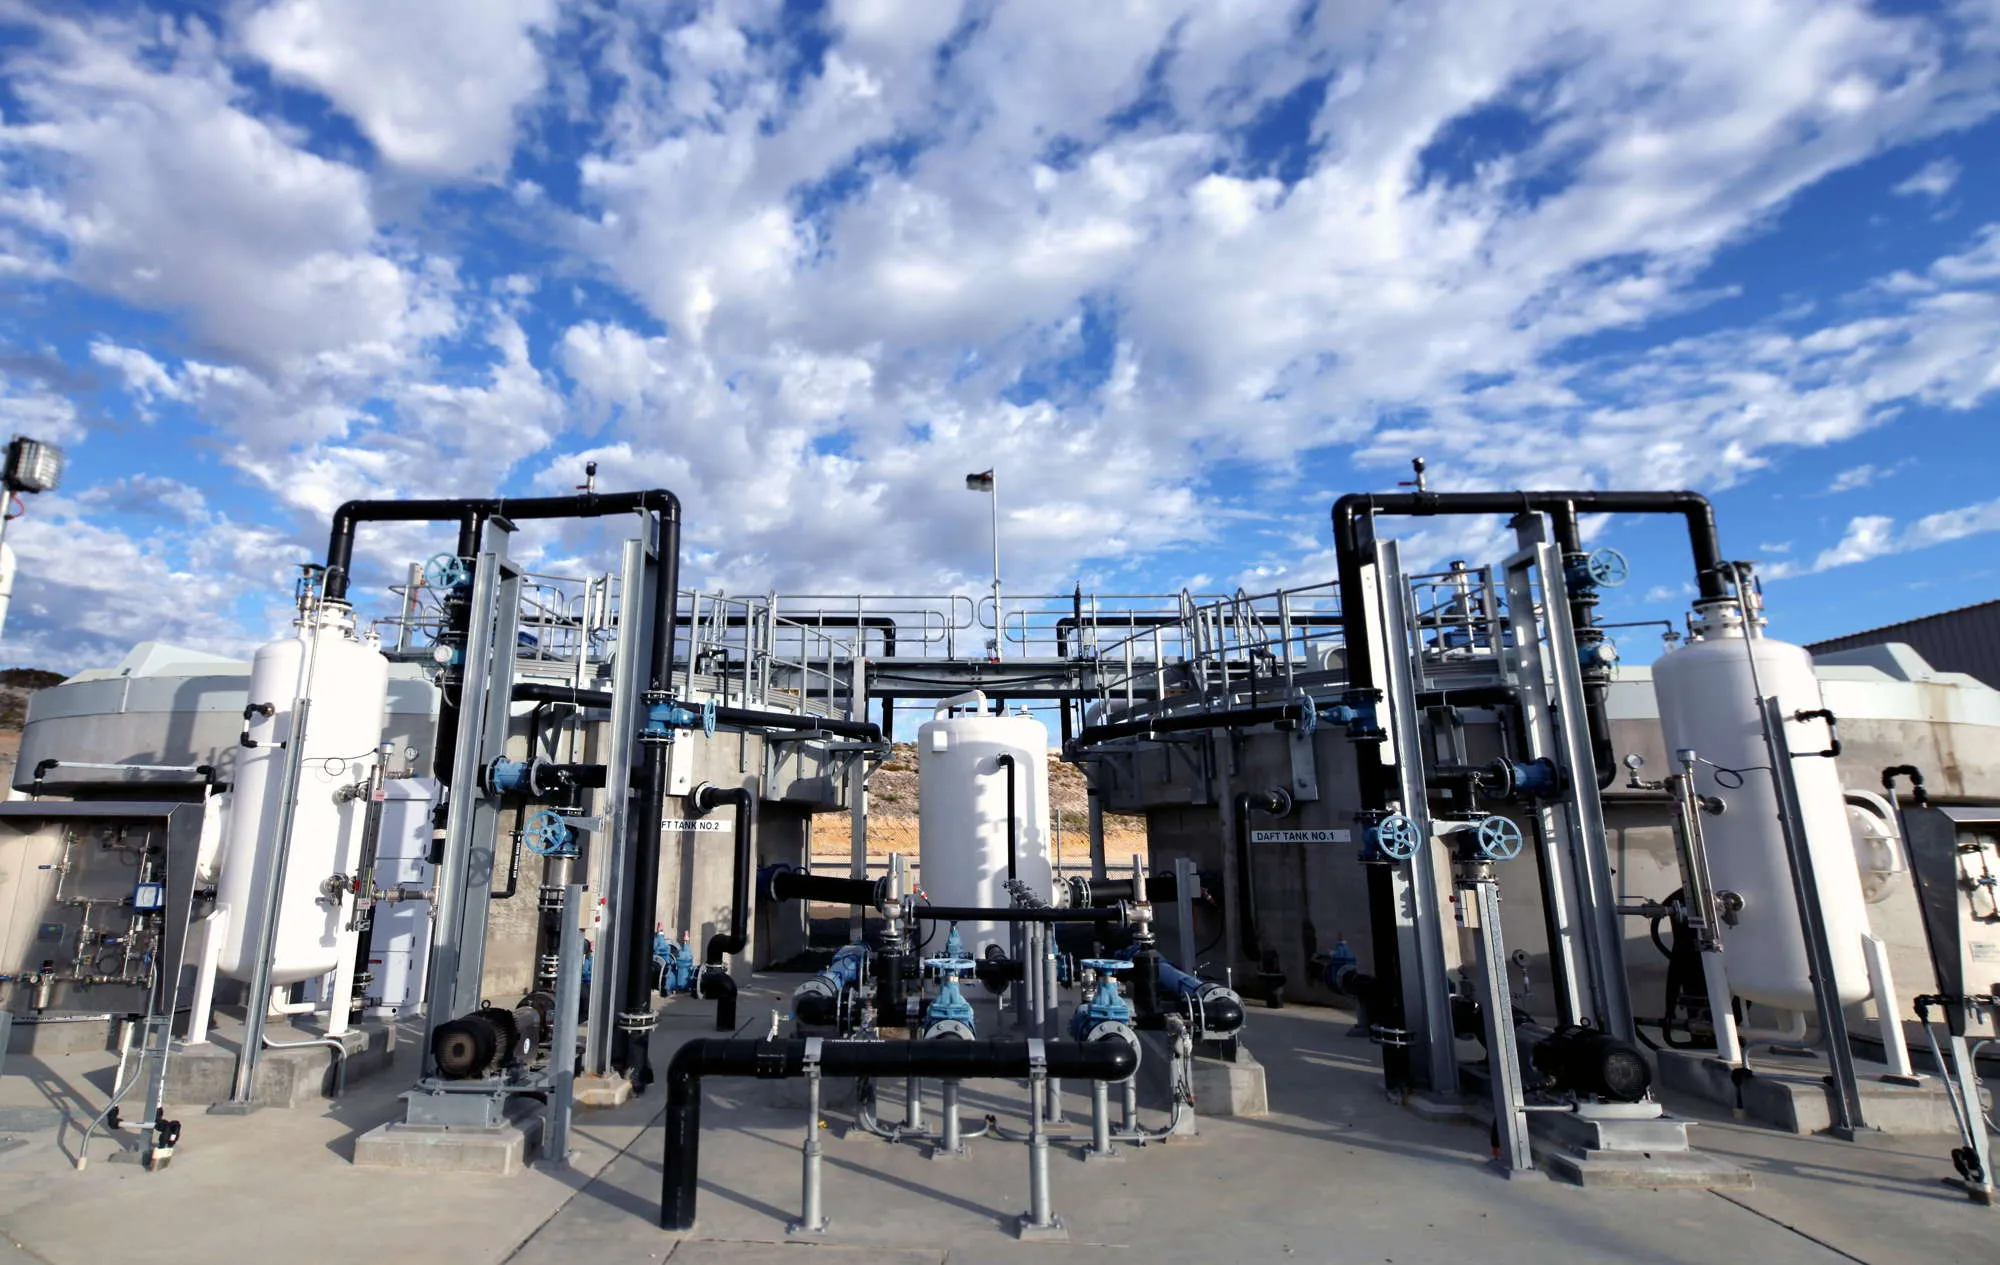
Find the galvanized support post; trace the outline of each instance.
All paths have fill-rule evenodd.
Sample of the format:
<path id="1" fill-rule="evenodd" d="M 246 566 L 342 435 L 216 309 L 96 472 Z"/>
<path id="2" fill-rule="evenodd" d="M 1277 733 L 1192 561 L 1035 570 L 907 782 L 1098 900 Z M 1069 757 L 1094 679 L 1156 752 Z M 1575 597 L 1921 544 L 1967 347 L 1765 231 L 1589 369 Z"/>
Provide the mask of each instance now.
<path id="1" fill-rule="evenodd" d="M 1521 550 L 1506 560 L 1503 573 L 1507 599 L 1507 619 L 1513 642 L 1513 680 L 1518 688 L 1517 704 L 1526 738 L 1525 758 L 1566 765 L 1567 751 L 1557 730 L 1564 717 L 1556 712 L 1549 693 L 1550 666 L 1538 609 L 1562 605 L 1555 597 L 1536 602 L 1533 571 L 1553 556 L 1544 543 L 1542 517 L 1529 515 L 1514 523 Z M 1567 1025 L 1597 1018 L 1596 1008 L 1586 1004 L 1588 936 L 1580 915 L 1583 897 L 1579 894 L 1570 859 L 1578 849 L 1579 822 L 1572 805 L 1545 802 L 1532 807 L 1543 903 L 1550 941 L 1548 962 L 1558 1024 Z"/>
<path id="2" fill-rule="evenodd" d="M 906 1107 L 904 1127 L 911 1132 L 921 1132 L 924 1125 L 920 1078 L 909 1076 L 906 1080 Z"/>
<path id="3" fill-rule="evenodd" d="M 1043 1121 L 1043 1100 L 1047 1087 L 1047 1060 L 1045 1043 L 1039 1039 L 1029 1039 L 1030 1074 L 1029 1085 L 1029 1211 L 1019 1219 L 1019 1237 L 1025 1240 L 1048 1241 L 1067 1241 L 1068 1235 L 1061 1219 L 1053 1213 L 1050 1202 L 1048 1159 L 1049 1144 Z"/>
<path id="4" fill-rule="evenodd" d="M 822 1235 L 830 1225 L 823 1212 L 821 1161 L 824 1147 L 821 1138 L 821 1118 L 822 1077 L 820 1068 L 821 1038 L 813 1037 L 805 1040 L 804 1065 L 808 1102 L 808 1118 L 802 1152 L 802 1205 L 800 1218 L 787 1227 L 788 1236 Z"/>
<path id="5" fill-rule="evenodd" d="M 1961 1183 L 1972 1202 L 1989 1207 L 1994 1201 L 1993 1160 L 1985 1113 L 1981 1100 L 1978 1074 L 1964 1034 L 1949 1033 L 1949 1067 L 1940 1067 L 1940 1073 L 1951 1080 L 1964 1115 L 1965 1127 L 1962 1131 L 1972 1153 L 1972 1167 L 1978 1178 L 1961 1177 Z"/>
<path id="6" fill-rule="evenodd" d="M 1122 1127 L 1128 1133 L 1136 1132 L 1138 1125 L 1138 1113 L 1136 1079 L 1136 1075 L 1120 1083 L 1122 1104 Z"/>
<path id="7" fill-rule="evenodd" d="M 962 1141 L 959 1113 L 959 1081 L 947 1079 L 941 1082 L 941 1110 L 942 1116 L 939 1142 L 931 1152 L 930 1159 L 964 1158 L 969 1154 Z"/>
<path id="8" fill-rule="evenodd" d="M 1812 854 L 1806 836 L 1792 762 L 1794 758 L 1784 732 L 1785 715 L 1781 701 L 1775 697 L 1759 698 L 1764 737 L 1770 761 L 1782 833 L 1789 857 L 1795 897 L 1806 946 L 1821 1033 L 1832 1071 L 1832 1123 L 1828 1131 L 1845 1140 L 1853 1140 L 1866 1126 L 1848 1030 L 1838 991 L 1838 985 Z"/>
<path id="9" fill-rule="evenodd" d="M 278 815 L 279 831 L 265 888 L 260 893 L 263 916 L 254 941 L 253 973 L 245 997 L 245 1027 L 229 1101 L 211 1106 L 211 1114 L 246 1114 L 255 1110 L 254 1087 L 256 1069 L 261 1058 L 272 989 L 272 945 L 283 904 L 283 894 L 306 746 L 305 738 L 312 700 L 307 696 L 317 652 L 309 649 L 302 662 L 297 698 L 293 701 Z"/>
<path id="10" fill-rule="evenodd" d="M 652 556 L 652 543 L 643 537 L 627 540 L 622 551 L 616 640 L 613 655 L 612 704 L 608 735 L 607 788 L 598 793 L 605 828 L 596 836 L 605 843 L 593 853 L 600 858 L 596 888 L 606 917 L 597 929 L 584 1054 L 584 1072 L 593 1078 L 610 1076 L 611 1036 L 616 1024 L 618 982 L 623 978 L 625 933 L 618 915 L 625 906 L 629 883 L 624 860 L 635 737 L 642 694 L 647 685 L 645 648 L 649 637 L 651 585 L 659 583 L 659 573 Z M 700 657 L 698 639 L 689 649 L 690 676 Z M 692 625 L 696 639 L 701 635 L 697 610 Z"/>
<path id="11" fill-rule="evenodd" d="M 1369 622 L 1381 632 L 1382 652 L 1377 656 L 1386 696 L 1383 718 L 1394 763 L 1400 812 L 1413 822 L 1420 844 L 1408 864 L 1395 867 L 1395 881 L 1403 890 L 1398 904 L 1410 921 L 1398 930 L 1406 965 L 1403 974 L 1406 1022 L 1412 1043 L 1422 1049 L 1424 1081 L 1433 1093 L 1449 1097 L 1459 1091 L 1457 1064 L 1453 1044 L 1437 863 L 1432 836 L 1412 664 L 1413 642 L 1410 632 L 1409 590 L 1401 571 L 1399 548 L 1393 540 L 1375 545 L 1375 593 L 1355 595 L 1355 600 L 1374 600 L 1380 618 Z"/>
<path id="12" fill-rule="evenodd" d="M 579 918 L 586 889 L 578 883 L 565 886 L 558 959 L 554 1028 L 548 1055 L 550 1089 L 542 1136 L 540 1166 L 550 1169 L 566 1169 L 570 1162 L 570 1136 L 574 1107 L 574 1084 L 577 1049 L 583 949 L 583 936 Z"/>
<path id="13" fill-rule="evenodd" d="M 1110 1114 L 1109 1083 L 1102 1080 L 1092 1080 L 1091 1085 L 1092 1108 L 1091 1125 L 1091 1143 L 1081 1157 L 1087 1161 L 1098 1161 L 1122 1159 L 1124 1154 L 1113 1144 Z"/>
<path id="14" fill-rule="evenodd" d="M 1505 1175 L 1513 1177 L 1537 1174 L 1528 1132 L 1519 1049 L 1513 1023 L 1514 1006 L 1506 981 L 1507 960 L 1501 929 L 1500 902 L 1491 860 L 1475 859 L 1460 861 L 1456 881 L 1460 923 L 1475 932 L 1479 997 L 1486 1039 L 1496 1147 L 1495 1166 Z"/>

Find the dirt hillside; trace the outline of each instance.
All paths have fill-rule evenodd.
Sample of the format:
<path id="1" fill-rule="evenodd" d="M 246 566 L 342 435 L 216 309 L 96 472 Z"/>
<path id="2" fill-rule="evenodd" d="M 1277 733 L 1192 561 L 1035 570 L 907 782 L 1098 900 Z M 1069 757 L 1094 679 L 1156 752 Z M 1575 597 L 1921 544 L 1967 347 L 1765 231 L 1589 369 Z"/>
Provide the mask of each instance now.
<path id="1" fill-rule="evenodd" d="M 916 853 L 918 837 L 919 778 L 914 744 L 896 743 L 890 759 L 881 764 L 869 781 L 869 853 L 880 857 L 891 852 Z M 1047 764 L 1051 803 L 1051 825 L 1060 862 L 1066 869 L 1088 864 L 1089 851 L 1087 785 L 1081 770 L 1050 754 Z M 1114 861 L 1147 851 L 1144 818 L 1107 813 L 1105 823 L 1107 854 Z M 828 814 L 814 818 L 812 844 L 815 856 L 847 855 L 851 844 L 846 815 Z"/>

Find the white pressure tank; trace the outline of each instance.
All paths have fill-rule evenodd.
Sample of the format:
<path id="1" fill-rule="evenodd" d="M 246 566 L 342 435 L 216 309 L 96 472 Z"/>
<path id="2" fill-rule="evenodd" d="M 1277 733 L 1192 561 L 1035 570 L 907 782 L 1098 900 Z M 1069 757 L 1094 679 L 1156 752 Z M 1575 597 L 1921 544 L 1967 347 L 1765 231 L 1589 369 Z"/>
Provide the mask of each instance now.
<path id="1" fill-rule="evenodd" d="M 985 697 L 976 691 L 962 699 L 946 700 L 918 731 L 920 823 L 920 888 L 934 905 L 1005 907 L 1013 902 L 1006 888 L 1009 865 L 1008 780 L 1013 779 L 1017 833 L 1016 874 L 1047 902 L 1052 886 L 1046 728 L 1032 717 L 985 714 Z M 1008 948 L 1009 938 L 1001 923 L 961 922 L 960 933 L 968 950 L 978 956 L 990 942 Z M 955 707 L 970 701 L 971 712 L 952 715 Z M 1013 769 L 1006 768 L 1002 756 L 1012 756 Z"/>
<path id="2" fill-rule="evenodd" d="M 1733 993 L 1753 1002 L 1810 1015 L 1816 1010 L 1808 959 L 1757 701 L 1759 688 L 1780 703 L 1801 812 L 1832 955 L 1839 999 L 1844 1006 L 1858 1001 L 1870 992 L 1861 938 L 1870 930 L 1841 781 L 1834 759 L 1814 756 L 1828 747 L 1829 729 L 1823 720 L 1797 721 L 1795 714 L 1824 706 L 1810 654 L 1802 647 L 1765 638 L 1747 638 L 1735 608 L 1711 609 L 1702 637 L 1666 654 L 1653 666 L 1653 684 L 1668 751 L 1695 750 L 1698 790 L 1721 800 L 1725 811 L 1701 816 L 1713 886 L 1743 899 L 1737 925 L 1722 927 L 1724 963 Z"/>
<path id="3" fill-rule="evenodd" d="M 289 743 L 302 742 L 303 758 L 276 931 L 270 947 L 273 985 L 294 983 L 331 972 L 354 941 L 346 930 L 345 901 L 328 894 L 328 880 L 339 874 L 350 879 L 358 862 L 366 799 L 347 792 L 366 777 L 383 736 L 387 703 L 387 659 L 355 636 L 352 610 L 339 603 L 321 603 L 304 611 L 291 634 L 257 650 L 249 677 L 247 737 L 256 745 L 239 748 L 233 797 L 221 862 L 218 901 L 231 914 L 217 966 L 221 973 L 241 980 L 251 977 L 263 910 L 260 895 L 285 834 L 282 807 Z M 311 699 L 301 737 L 294 727 L 295 699 Z"/>

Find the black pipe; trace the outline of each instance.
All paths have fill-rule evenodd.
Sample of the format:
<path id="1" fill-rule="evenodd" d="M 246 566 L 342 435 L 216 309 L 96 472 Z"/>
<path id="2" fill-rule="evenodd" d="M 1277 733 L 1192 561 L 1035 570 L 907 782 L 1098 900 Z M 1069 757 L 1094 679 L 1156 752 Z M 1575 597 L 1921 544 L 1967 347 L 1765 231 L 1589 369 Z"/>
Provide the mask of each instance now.
<path id="1" fill-rule="evenodd" d="M 1245 727 L 1270 723 L 1298 722 L 1304 714 L 1306 704 L 1296 701 L 1286 703 L 1189 713 L 1181 715 L 1108 723 L 1086 726 L 1076 737 L 1071 746 L 1072 751 L 1121 738 L 1150 736 L 1154 734 Z"/>
<path id="2" fill-rule="evenodd" d="M 1254 965 L 1267 992 L 1267 1001 L 1274 1006 L 1282 1004 L 1282 989 L 1286 981 L 1278 966 L 1275 950 L 1265 951 L 1259 927 L 1250 843 L 1249 814 L 1254 810 L 1274 816 L 1289 811 L 1290 805 L 1284 796 L 1273 790 L 1239 793 L 1233 800 L 1238 887 L 1239 945 L 1247 961 Z"/>
<path id="3" fill-rule="evenodd" d="M 883 1027 L 902 1027 L 906 1021 L 906 980 L 904 974 L 904 957 L 900 949 L 883 948 L 876 956 L 876 1004 L 878 1024 Z"/>
<path id="4" fill-rule="evenodd" d="M 718 725 L 733 728 L 758 728 L 825 734 L 874 741 L 881 740 L 882 730 L 873 723 L 792 713 L 730 707 L 716 707 L 715 716 Z M 522 682 L 515 685 L 512 694 L 513 700 L 561 703 L 587 709 L 609 710 L 613 701 L 610 692 L 578 689 L 573 687 L 535 682 Z"/>
<path id="5" fill-rule="evenodd" d="M 1617 768 L 1608 712 L 1609 667 L 1584 669 L 1585 715 L 1598 789 L 1605 790 L 1616 780 Z M 1570 622 L 1579 647 L 1602 640 L 1602 633 L 1597 631 L 1596 596 L 1590 589 L 1570 584 L 1565 574 L 1565 585 Z M 1582 565 L 1585 561 L 1577 509 L 1572 502 L 1551 511 L 1552 530 L 1567 573 L 1571 564 Z"/>
<path id="6" fill-rule="evenodd" d="M 622 987 L 624 1007 L 613 1036 L 612 1058 L 638 1093 L 651 1084 L 650 1041 L 656 1016 L 651 954 L 658 902 L 659 867 L 664 842 L 670 732 L 657 730 L 644 715 L 634 720 L 642 726 L 639 736 L 644 755 L 635 781 L 636 805 L 627 827 L 626 854 L 630 882 L 625 907 L 617 912 L 625 921 L 626 948 L 622 981 L 605 981 L 608 988 Z M 649 623 L 648 706 L 662 704 L 672 698 L 675 625 L 678 593 L 680 526 L 678 504 L 668 493 L 672 508 L 660 510 L 655 581 Z M 729 984 L 730 1001 L 723 1004 L 733 1007 L 734 983 Z"/>
<path id="7" fill-rule="evenodd" d="M 735 1026 L 735 989 L 733 984 L 721 992 L 719 980 L 728 978 L 725 957 L 742 952 L 747 944 L 747 922 L 752 898 L 757 799 L 749 787 L 725 788 L 705 783 L 690 797 L 697 812 L 708 813 L 726 804 L 735 806 L 733 892 L 728 932 L 712 935 L 705 948 L 702 995 L 718 997 L 717 1030 L 730 1032 Z"/>
<path id="8" fill-rule="evenodd" d="M 1004 769 L 1006 776 L 1006 799 L 1008 851 L 1007 856 L 1007 875 L 1010 882 L 1018 880 L 1017 863 L 1019 820 L 1016 803 L 1016 791 L 1017 769 L 1015 757 L 1010 753 L 1002 753 L 995 758 L 996 769 Z"/>
<path id="9" fill-rule="evenodd" d="M 767 889 L 770 898 L 777 901 L 800 900 L 832 904 L 880 906 L 886 894 L 884 881 L 820 876 L 797 870 L 782 870 L 773 876 Z"/>
<path id="10" fill-rule="evenodd" d="M 1343 649 L 1349 689 L 1372 688 L 1374 680 L 1367 602 L 1358 599 L 1365 592 L 1362 523 L 1380 513 L 1419 516 L 1450 514 L 1510 514 L 1571 511 L 1655 513 L 1678 513 L 1686 519 L 1701 602 L 1726 600 L 1730 594 L 1711 505 L 1704 496 L 1688 491 L 1661 492 L 1521 492 L 1352 494 L 1339 498 L 1331 510 L 1342 618 Z M 1370 864 L 1367 879 L 1374 977 L 1378 986 L 1373 1018 L 1381 1028 L 1400 1031 L 1404 1023 L 1401 972 L 1395 929 L 1397 897 L 1389 865 Z M 1361 806 L 1367 812 L 1383 812 L 1396 796 L 1379 743 L 1365 741 L 1354 745 Z M 1407 1045 L 1383 1044 L 1384 1073 L 1392 1091 L 1407 1087 L 1410 1078 Z"/>
<path id="11" fill-rule="evenodd" d="M 655 512 L 664 520 L 679 523 L 680 504 L 676 496 L 665 488 L 625 493 L 583 493 L 569 496 L 534 498 L 466 498 L 381 501 L 355 499 L 340 506 L 333 517 L 325 565 L 324 592 L 327 599 L 344 600 L 349 586 L 355 528 L 362 522 L 408 521 L 457 521 L 460 525 L 459 547 L 461 558 L 474 556 L 484 520 L 498 516 L 512 520 L 590 518 L 633 512 Z"/>
<path id="12" fill-rule="evenodd" d="M 1142 898 L 1137 895 L 1138 882 L 1130 878 L 1120 879 L 1087 880 L 1069 879 L 1073 891 L 1087 888 L 1087 903 L 1091 905 L 1103 905 Z M 1176 900 L 1178 896 L 1176 876 L 1170 873 L 1149 875 L 1145 880 L 1143 900 L 1154 903 L 1162 903 Z"/>
<path id="13" fill-rule="evenodd" d="M 918 920 L 1023 923 L 1119 923 L 1125 920 L 1124 910 L 1115 908 L 1003 907 L 999 908 L 917 905 L 911 911 Z"/>
<path id="14" fill-rule="evenodd" d="M 782 1040 L 695 1039 L 684 1043 L 669 1062 L 660 1226 L 684 1233 L 695 1226 L 699 1168 L 701 1081 L 707 1077 L 723 1076 L 786 1079 L 804 1075 L 806 1038 Z M 884 1041 L 830 1039 L 819 1042 L 819 1068 L 826 1077 L 915 1077 L 951 1080 L 1028 1077 L 1034 1072 L 1028 1039 L 1007 1038 L 978 1040 Z M 1119 1082 L 1137 1071 L 1137 1053 L 1124 1041 L 1072 1042 L 1051 1040 L 1043 1046 L 1047 1076 Z"/>

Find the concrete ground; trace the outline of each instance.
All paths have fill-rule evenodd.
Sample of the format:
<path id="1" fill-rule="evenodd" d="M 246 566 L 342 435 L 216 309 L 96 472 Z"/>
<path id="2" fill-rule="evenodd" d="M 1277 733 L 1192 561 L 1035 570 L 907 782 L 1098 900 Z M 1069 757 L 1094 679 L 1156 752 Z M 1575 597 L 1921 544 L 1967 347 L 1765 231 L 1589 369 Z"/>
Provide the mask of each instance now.
<path id="1" fill-rule="evenodd" d="M 707 1088 L 697 1232 L 681 1239 L 656 1228 L 663 1142 L 657 1089 L 614 1111 L 579 1115 L 574 1169 L 504 1178 L 354 1169 L 347 1161 L 356 1135 L 394 1116 L 414 1051 L 406 1045 L 392 1074 L 362 1082 L 338 1104 L 225 1119 L 184 1108 L 182 1145 L 168 1170 L 152 1174 L 118 1158 L 136 1138 L 94 1140 L 84 1172 L 72 1169 L 80 1123 L 103 1106 L 109 1057 L 89 1054 L 14 1059 L 0 1088 L 0 1130 L 29 1142 L 0 1156 L 0 1265 L 88 1265 L 116 1261 L 180 1263 L 244 1257 L 264 1244 L 295 1265 L 487 1263 L 522 1265 L 787 1265 L 973 1265 L 980 1262 L 1247 1261 L 1380 1262 L 1384 1265 L 1580 1262 L 1993 1262 L 2000 1259 L 2000 1209 L 1977 1209 L 1946 1185 L 1948 1138 L 1876 1138 L 1852 1144 L 1712 1120 L 1696 1130 L 1698 1144 L 1753 1171 L 1755 1188 L 1733 1193 L 1584 1190 L 1550 1182 L 1506 1182 L 1485 1169 L 1485 1130 L 1423 1121 L 1382 1099 L 1374 1051 L 1336 1011 L 1252 1011 L 1250 1041 L 1270 1072 L 1271 1117 L 1203 1121 L 1201 1138 L 1135 1150 L 1120 1164 L 1081 1163 L 1069 1147 L 1052 1152 L 1053 1205 L 1072 1233 L 1068 1245 L 1028 1245 L 1013 1239 L 1014 1218 L 1026 1207 L 1026 1148 L 992 1139 L 971 1141 L 972 1159 L 940 1163 L 852 1128 L 848 1111 L 829 1108 L 824 1186 L 833 1229 L 821 1243 L 786 1243 L 786 1225 L 797 1213 L 803 1115 L 773 1083 L 718 1080 Z M 707 1034 L 708 1006 L 673 1004 L 658 1036 L 658 1065 L 682 1038 Z M 967 1086 L 968 1127 L 989 1110 L 1019 1128 L 1017 1085 Z M 745 1016 L 760 1015 L 779 995 L 745 993 Z M 901 1111 L 885 1086 L 884 1116 Z"/>

